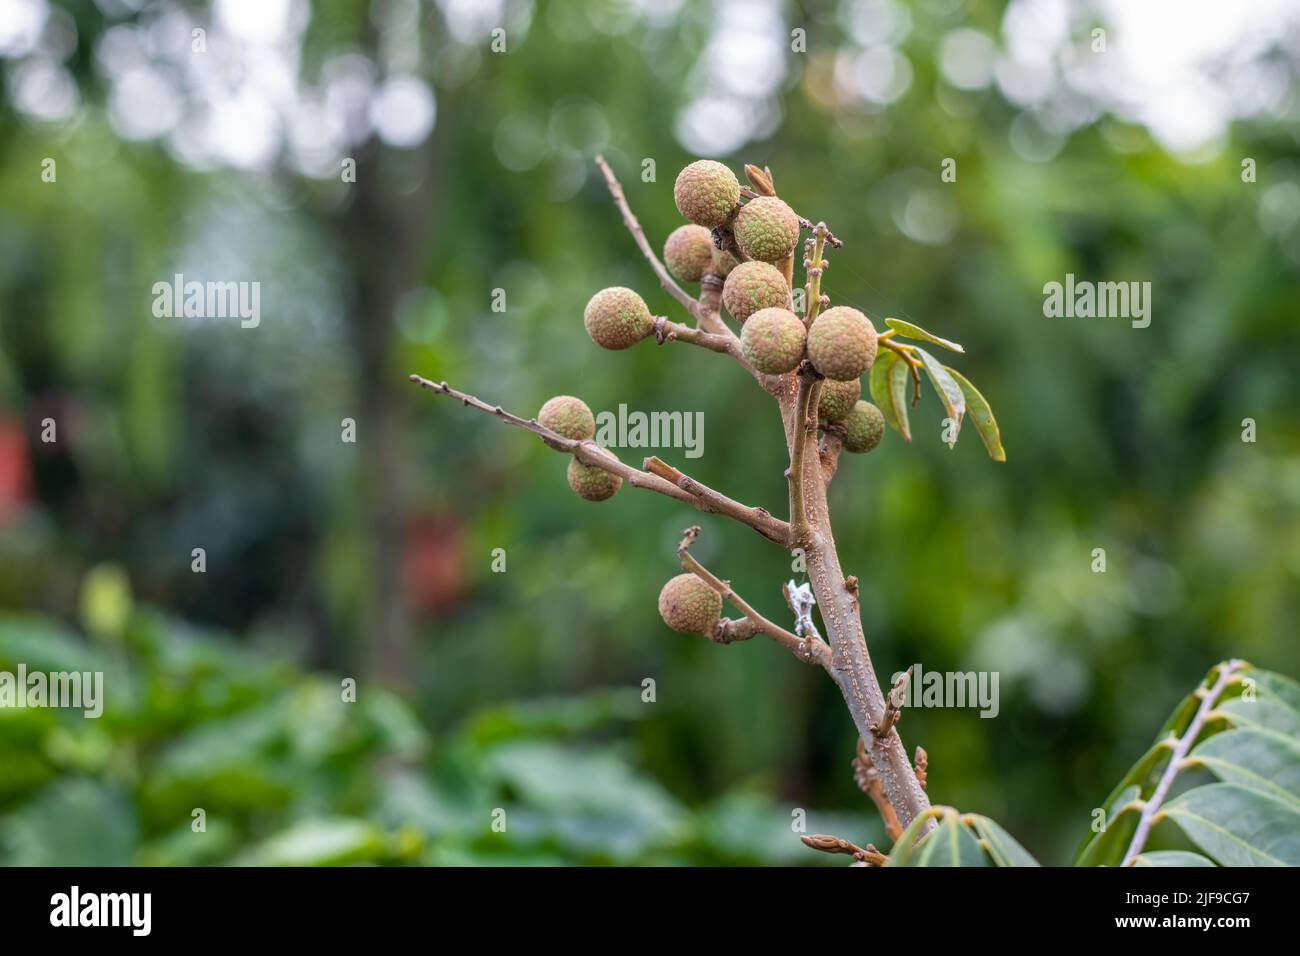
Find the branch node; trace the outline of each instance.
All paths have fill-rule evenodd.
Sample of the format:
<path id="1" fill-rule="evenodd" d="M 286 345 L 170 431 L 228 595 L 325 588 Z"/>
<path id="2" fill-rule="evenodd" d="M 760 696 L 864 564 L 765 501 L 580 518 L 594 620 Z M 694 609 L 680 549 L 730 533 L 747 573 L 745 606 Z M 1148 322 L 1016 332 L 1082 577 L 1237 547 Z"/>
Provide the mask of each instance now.
<path id="1" fill-rule="evenodd" d="M 859 737 L 856 748 L 856 755 L 851 763 L 854 773 L 855 785 L 873 801 L 882 819 L 887 835 L 891 842 L 896 842 L 904 828 L 885 792 L 877 770 L 873 766 L 864 741 Z"/>
<path id="2" fill-rule="evenodd" d="M 691 526 L 683 531 L 683 536 L 678 547 L 678 556 L 684 570 L 694 574 L 726 600 L 739 609 L 747 619 L 746 628 L 728 622 L 727 627 L 715 626 L 714 636 L 731 640 L 743 639 L 737 634 L 752 627 L 752 632 L 743 636 L 748 637 L 758 632 L 764 633 L 793 653 L 801 660 L 818 664 L 825 668 L 829 667 L 830 648 L 822 642 L 791 633 L 760 614 L 731 588 L 730 582 L 718 578 L 689 553 L 689 549 L 700 533 L 700 526 Z"/>
<path id="3" fill-rule="evenodd" d="M 643 469 L 677 485 L 684 476 L 679 470 L 655 456 L 643 459 Z"/>

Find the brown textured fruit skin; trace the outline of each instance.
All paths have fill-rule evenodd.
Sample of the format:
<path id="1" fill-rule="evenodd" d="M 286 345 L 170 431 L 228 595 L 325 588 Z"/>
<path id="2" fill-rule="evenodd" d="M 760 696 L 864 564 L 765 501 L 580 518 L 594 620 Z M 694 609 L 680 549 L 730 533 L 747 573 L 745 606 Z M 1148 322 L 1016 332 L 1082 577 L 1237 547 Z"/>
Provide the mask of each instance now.
<path id="1" fill-rule="evenodd" d="M 737 215 L 733 227 L 736 240 L 742 252 L 751 259 L 769 262 L 778 262 L 791 254 L 798 240 L 800 226 L 798 218 L 788 205 L 776 197 L 758 197 L 746 203 Z"/>
<path id="2" fill-rule="evenodd" d="M 649 335 L 653 324 L 651 313 L 641 297 L 633 290 L 623 287 L 610 287 L 597 292 L 589 301 L 584 312 L 584 324 L 589 335 L 600 346 L 613 350 L 628 348 Z"/>
<path id="3" fill-rule="evenodd" d="M 572 490 L 587 501 L 603 501 L 613 496 L 621 488 L 622 478 L 595 466 L 590 466 L 574 458 L 569 462 L 567 474 L 568 482 Z"/>
<path id="4" fill-rule="evenodd" d="M 787 308 L 790 302 L 790 292 L 782 273 L 768 262 L 749 261 L 741 263 L 735 267 L 727 277 L 723 289 L 723 302 L 730 314 L 740 323 L 745 323 L 752 314 L 764 308 Z"/>
<path id="5" fill-rule="evenodd" d="M 674 198 L 677 209 L 685 218 L 698 225 L 711 229 L 726 224 L 730 219 L 740 196 L 739 182 L 731 169 L 719 162 L 708 160 L 699 160 L 688 165 L 678 174 L 674 187 Z"/>
<path id="6" fill-rule="evenodd" d="M 842 382 L 826 379 L 822 383 L 818 407 L 819 417 L 829 422 L 841 421 L 852 411 L 861 394 L 861 380 L 857 379 Z"/>
<path id="7" fill-rule="evenodd" d="M 572 396 L 562 395 L 549 399 L 541 408 L 537 416 L 538 423 L 554 432 L 572 439 L 581 441 L 591 439 L 595 433 L 595 419 L 590 409 L 582 400 Z"/>
<path id="8" fill-rule="evenodd" d="M 818 315 L 809 331 L 808 338 L 808 355 L 815 368 L 826 378 L 838 381 L 849 381 L 859 377 L 870 368 L 875 359 L 877 348 L 877 334 L 870 320 L 859 310 L 846 306 L 835 306 Z"/>
<path id="9" fill-rule="evenodd" d="M 699 225 L 684 225 L 674 230 L 666 240 L 664 248 L 664 262 L 670 274 L 679 282 L 698 282 L 705 273 L 711 270 L 714 260 L 714 248 L 710 231 Z"/>
<path id="10" fill-rule="evenodd" d="M 771 374 L 780 374 L 793 370 L 803 357 L 807 329 L 794 313 L 782 308 L 767 308 L 754 313 L 744 324 L 741 334 L 741 342 L 744 355 L 759 371 Z"/>
<path id="11" fill-rule="evenodd" d="M 842 423 L 845 429 L 844 448 L 851 453 L 869 452 L 879 444 L 883 436 L 886 423 L 882 412 L 877 406 L 864 400 L 858 400 L 852 410 Z"/>
<path id="12" fill-rule="evenodd" d="M 678 632 L 710 635 L 721 616 L 722 600 L 720 595 L 694 574 L 684 573 L 669 580 L 662 589 L 658 601 L 659 612 L 666 625 Z"/>

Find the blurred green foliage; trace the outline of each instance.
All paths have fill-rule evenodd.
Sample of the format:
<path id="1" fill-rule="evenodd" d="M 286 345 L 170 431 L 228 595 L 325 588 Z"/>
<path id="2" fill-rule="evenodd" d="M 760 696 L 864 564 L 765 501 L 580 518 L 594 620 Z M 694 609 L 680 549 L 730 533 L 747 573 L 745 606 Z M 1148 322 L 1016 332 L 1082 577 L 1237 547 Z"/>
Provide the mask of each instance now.
<path id="1" fill-rule="evenodd" d="M 270 169 L 200 168 L 168 144 L 124 140 L 105 116 L 109 85 L 92 52 L 114 24 L 91 4 L 68 5 L 80 39 L 68 65 L 83 99 L 76 123 L 36 123 L 14 107 L 8 71 L 0 111 L 0 475 L 15 475 L 0 516 L 0 666 L 18 660 L 109 670 L 109 709 L 98 723 L 51 712 L 0 712 L 0 808 L 5 862 L 389 861 L 815 862 L 790 834 L 790 809 L 820 805 L 851 816 L 819 827 L 860 843 L 883 838 L 848 770 L 856 735 L 835 690 L 824 677 L 760 641 L 727 648 L 665 632 L 654 610 L 682 526 L 703 523 L 698 555 L 767 615 L 780 618 L 790 559 L 743 530 L 627 487 L 604 506 L 577 501 L 564 484 L 565 460 L 525 436 L 403 383 L 413 370 L 530 415 L 553 393 L 576 392 L 593 408 L 704 412 L 704 457 L 662 456 L 737 499 L 783 511 L 785 454 L 775 408 L 718 355 L 672 345 L 602 353 L 582 331 L 582 305 L 601 286 L 635 286 L 657 314 L 677 315 L 632 245 L 590 159 L 605 152 L 654 246 L 678 224 L 671 180 L 690 158 L 677 137 L 681 112 L 706 82 L 696 66 L 714 32 L 714 4 L 689 2 L 671 19 L 627 22 L 625 7 L 593 1 L 507 4 L 513 38 L 505 56 L 449 34 L 440 4 L 423 13 L 421 68 L 438 99 L 433 137 L 417 149 L 357 146 L 364 174 L 356 186 Z M 947 32 L 965 25 L 997 35 L 1003 5 L 915 4 L 896 50 L 910 62 L 911 87 L 889 106 L 830 97 L 837 54 L 855 51 L 853 2 L 776 5 L 808 30 L 808 55 L 787 55 L 765 132 L 725 161 L 770 166 L 784 199 L 843 238 L 823 282 L 831 301 L 913 321 L 967 347 L 954 363 L 993 404 L 1010 460 L 993 465 L 972 433 L 949 452 L 933 395 L 912 412 L 913 444 L 891 432 L 871 456 L 845 459 L 830 493 L 842 563 L 861 580 L 864 624 L 877 670 L 999 670 L 1002 713 L 918 709 L 900 725 L 905 742 L 929 750 L 931 798 L 995 818 L 1040 860 L 1065 862 L 1078 832 L 1172 706 L 1213 662 L 1235 655 L 1281 673 L 1300 674 L 1300 436 L 1296 299 L 1300 228 L 1276 190 L 1300 188 L 1296 124 L 1264 118 L 1234 122 L 1220 147 L 1193 162 L 1170 157 L 1141 126 L 1102 111 L 1067 134 L 1048 163 L 1013 148 L 1023 111 L 992 88 L 956 90 L 941 78 L 936 49 Z M 149 289 L 177 273 L 263 281 L 261 327 L 154 320 Z M 1153 282 L 1153 324 L 1044 318 L 1041 287 L 1065 276 Z M 302 41 L 304 78 L 342 51 L 382 59 L 370 3 L 315 4 Z M 87 575 L 117 566 L 146 610 L 129 613 Z M 938 210 L 951 231 L 920 241 L 904 229 L 916 208 Z M 337 701 L 341 676 L 360 677 L 357 705 Z M 188 831 L 191 807 L 210 810 L 206 840 Z M 495 806 L 509 810 L 508 840 L 487 829 Z M 39 181 L 42 158 L 58 159 L 58 184 Z M 1257 160 L 1258 183 L 1242 183 L 1240 157 Z M 338 440 L 345 417 L 357 419 L 358 444 Z M 939 182 L 943 158 L 957 160 L 957 183 Z M 39 440 L 45 417 L 58 420 L 58 443 Z M 191 573 L 191 549 L 202 546 L 208 571 Z M 645 678 L 656 680 L 657 703 L 639 702 Z M 1257 442 L 1241 441 L 1243 418 L 1257 422 Z M 1092 572 L 1094 548 L 1106 549 L 1107 573 Z"/>
<path id="2" fill-rule="evenodd" d="M 195 630 L 143 609 L 98 645 L 37 617 L 0 617 L 0 670 L 101 670 L 113 705 L 97 720 L 54 709 L 0 709 L 0 864 L 6 865 L 393 865 L 732 864 L 816 862 L 791 833 L 791 814 L 759 791 L 738 791 L 690 808 L 649 777 L 621 732 L 649 713 L 635 690 L 611 689 L 482 707 L 441 736 L 431 733 L 405 701 L 388 691 L 363 688 L 347 701 L 342 680 L 238 648 L 227 636 Z M 869 829 L 864 815 L 811 812 L 808 827 Z"/>

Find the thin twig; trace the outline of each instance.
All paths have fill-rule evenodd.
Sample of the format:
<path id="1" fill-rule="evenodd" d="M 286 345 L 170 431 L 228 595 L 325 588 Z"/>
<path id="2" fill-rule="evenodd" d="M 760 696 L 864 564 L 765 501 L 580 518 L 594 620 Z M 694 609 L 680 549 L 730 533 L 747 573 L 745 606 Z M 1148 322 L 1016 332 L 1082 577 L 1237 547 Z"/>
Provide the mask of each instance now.
<path id="1" fill-rule="evenodd" d="M 697 314 L 700 327 L 707 331 L 739 341 L 736 335 L 721 317 L 722 295 L 725 279 L 709 272 L 700 278 L 700 293 L 697 302 L 699 309 Z"/>
<path id="2" fill-rule="evenodd" d="M 644 470 L 669 482 L 706 503 L 709 511 L 726 515 L 754 528 L 774 542 L 788 549 L 790 538 L 790 526 L 761 507 L 753 507 L 742 504 L 692 478 L 656 456 L 651 456 L 643 460 Z"/>
<path id="3" fill-rule="evenodd" d="M 886 855 L 877 850 L 875 846 L 871 844 L 864 848 L 832 835 L 817 834 L 801 836 L 801 841 L 809 847 L 826 853 L 851 855 L 856 861 L 875 867 L 884 866 L 887 859 Z"/>
<path id="4" fill-rule="evenodd" d="M 610 192 L 632 237 L 658 278 L 662 287 L 689 311 L 699 328 L 689 330 L 698 338 L 686 335 L 687 326 L 658 319 L 655 334 L 660 343 L 674 338 L 700 345 L 717 352 L 728 354 L 767 387 L 761 375 L 752 366 L 741 351 L 739 339 L 721 318 L 720 309 L 722 282 L 715 276 L 702 277 L 700 296 L 698 301 L 676 283 L 650 245 L 644 231 L 630 208 L 620 183 L 605 159 L 598 155 L 595 160 L 603 175 Z"/>
<path id="5" fill-rule="evenodd" d="M 713 490 L 697 484 L 694 490 L 687 490 L 659 476 L 621 462 L 611 453 L 590 439 L 583 441 L 568 438 L 542 426 L 534 419 L 525 419 L 451 387 L 445 382 L 434 382 L 415 374 L 408 376 L 410 381 L 434 392 L 454 398 L 466 406 L 496 417 L 505 423 L 533 433 L 554 450 L 572 455 L 585 464 L 599 468 L 622 478 L 634 487 L 654 491 L 692 506 L 703 512 L 723 514 L 749 526 L 765 537 L 785 547 L 789 537 L 789 525 L 762 509 L 745 506 Z"/>
<path id="6" fill-rule="evenodd" d="M 756 622 L 746 618 L 722 618 L 717 623 L 712 634 L 708 635 L 713 642 L 720 644 L 727 644 L 751 639 L 762 632 Z"/>
<path id="7" fill-rule="evenodd" d="M 631 211 L 621 185 L 603 156 L 597 155 L 594 160 L 603 173 L 608 189 L 621 213 L 625 224 L 645 258 L 650 264 L 664 289 L 684 306 L 699 321 L 698 305 L 694 298 L 677 284 L 651 247 L 639 222 Z"/>
<path id="8" fill-rule="evenodd" d="M 759 630 L 789 650 L 799 659 L 828 668 L 830 664 L 830 649 L 823 641 L 801 638 L 764 617 L 734 591 L 729 582 L 719 579 L 690 554 L 689 548 L 701 530 L 697 525 L 684 530 L 677 552 L 683 569 L 696 575 L 744 614 Z"/>
<path id="9" fill-rule="evenodd" d="M 708 332 L 700 328 L 695 328 L 671 321 L 664 317 L 654 317 L 651 333 L 660 345 L 668 341 L 680 341 L 699 346 L 720 353 L 730 354 L 743 361 L 743 356 L 739 348 L 738 341 L 733 337 Z"/>
<path id="10" fill-rule="evenodd" d="M 1234 659 L 1225 662 L 1214 684 L 1209 689 L 1199 689 L 1201 702 L 1190 723 L 1173 748 L 1167 765 L 1151 797 L 1143 806 L 1136 830 L 1120 866 L 1133 866 L 1145 846 L 1151 830 L 1161 812 L 1163 802 L 1181 768 L 1180 764 L 1195 743 L 1208 716 L 1217 703 L 1220 696 L 1246 662 Z"/>

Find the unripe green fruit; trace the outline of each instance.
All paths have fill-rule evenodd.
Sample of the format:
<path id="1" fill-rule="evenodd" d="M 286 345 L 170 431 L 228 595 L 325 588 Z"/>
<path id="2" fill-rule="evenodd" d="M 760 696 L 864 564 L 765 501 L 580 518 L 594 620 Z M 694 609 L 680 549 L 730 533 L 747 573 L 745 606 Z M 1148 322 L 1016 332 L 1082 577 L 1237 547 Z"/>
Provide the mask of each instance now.
<path id="1" fill-rule="evenodd" d="M 616 350 L 627 348 L 649 335 L 653 325 L 651 313 L 641 297 L 633 290 L 622 287 L 612 287 L 601 290 L 590 299 L 584 312 L 584 324 L 589 335 L 597 344 L 607 349 Z"/>
<path id="2" fill-rule="evenodd" d="M 676 631 L 683 633 L 694 633 L 710 636 L 720 618 L 722 607 L 722 596 L 694 574 L 684 573 L 671 578 L 661 590 L 658 601 L 659 612 L 666 625 Z"/>
<path id="3" fill-rule="evenodd" d="M 750 259 L 768 262 L 777 262 L 789 256 L 794 249 L 799 237 L 800 225 L 798 217 L 783 201 L 775 197 L 762 196 L 751 200 L 737 213 L 733 227 L 734 234 L 741 251 Z"/>
<path id="4" fill-rule="evenodd" d="M 861 379 L 842 382 L 826 379 L 822 383 L 818 407 L 819 417 L 829 422 L 835 422 L 844 419 L 853 409 L 861 394 Z"/>
<path id="5" fill-rule="evenodd" d="M 721 250 L 715 247 L 713 251 L 713 260 L 709 271 L 714 275 L 725 279 L 740 264 L 740 260 L 730 252 Z"/>
<path id="6" fill-rule="evenodd" d="M 766 262 L 749 261 L 738 264 L 726 278 L 722 294 L 723 302 L 730 314 L 743 325 L 756 311 L 767 308 L 786 308 L 790 303 L 790 291 L 783 275 L 778 269 Z"/>
<path id="7" fill-rule="evenodd" d="M 794 313 L 782 308 L 767 308 L 754 313 L 744 324 L 741 335 L 741 342 L 744 355 L 757 370 L 770 374 L 779 374 L 790 371 L 798 365 L 804 354 L 806 331 L 804 324 Z"/>
<path id="8" fill-rule="evenodd" d="M 710 231 L 699 225 L 684 225 L 673 231 L 665 242 L 664 251 L 664 262 L 670 274 L 679 282 L 698 282 L 705 273 L 711 270 L 715 252 Z"/>
<path id="9" fill-rule="evenodd" d="M 585 464 L 575 457 L 569 462 L 567 474 L 568 482 L 572 490 L 587 501 L 603 501 L 613 496 L 620 489 L 622 482 L 621 477 L 598 467 Z"/>
<path id="10" fill-rule="evenodd" d="M 877 406 L 864 400 L 858 400 L 842 424 L 845 430 L 843 445 L 846 450 L 853 453 L 869 452 L 879 444 L 883 436 L 886 423 L 882 412 Z"/>
<path id="11" fill-rule="evenodd" d="M 711 229 L 726 224 L 730 219 L 740 196 L 740 186 L 735 174 L 724 164 L 709 160 L 699 160 L 688 165 L 678 174 L 674 187 L 674 198 L 677 209 L 684 217 L 694 223 Z"/>
<path id="12" fill-rule="evenodd" d="M 837 306 L 820 313 L 814 321 L 808 333 L 808 356 L 817 371 L 827 378 L 838 381 L 849 381 L 859 377 L 870 368 L 875 359 L 877 348 L 877 334 L 870 320 L 859 310 L 845 306 Z"/>
<path id="13" fill-rule="evenodd" d="M 595 420 L 590 408 L 580 399 L 572 396 L 562 395 L 551 398 L 543 405 L 538 414 L 537 420 L 540 425 L 568 438 L 581 441 L 591 439 L 595 433 Z"/>

